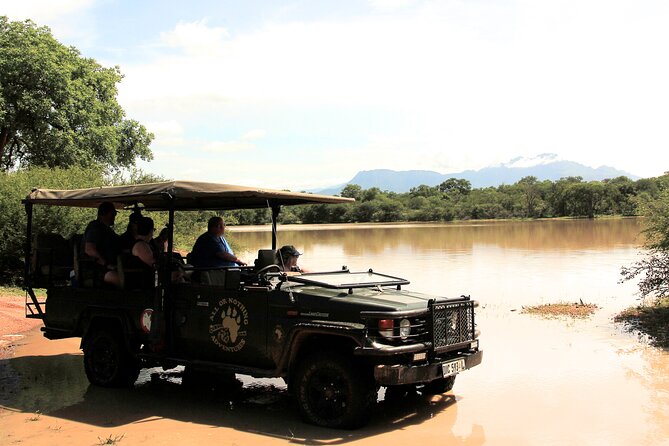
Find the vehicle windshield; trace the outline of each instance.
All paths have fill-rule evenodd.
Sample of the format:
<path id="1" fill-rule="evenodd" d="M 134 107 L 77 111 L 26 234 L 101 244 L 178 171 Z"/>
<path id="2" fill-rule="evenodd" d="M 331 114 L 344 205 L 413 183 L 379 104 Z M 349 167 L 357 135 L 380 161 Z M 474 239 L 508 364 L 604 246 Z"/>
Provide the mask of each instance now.
<path id="1" fill-rule="evenodd" d="M 352 272 L 345 270 L 338 272 L 321 273 L 307 274 L 289 277 L 291 281 L 305 284 L 318 286 L 335 289 L 346 289 L 379 286 L 380 287 L 405 285 L 411 283 L 407 280 L 402 278 L 376 273 L 371 270 L 364 272 Z"/>

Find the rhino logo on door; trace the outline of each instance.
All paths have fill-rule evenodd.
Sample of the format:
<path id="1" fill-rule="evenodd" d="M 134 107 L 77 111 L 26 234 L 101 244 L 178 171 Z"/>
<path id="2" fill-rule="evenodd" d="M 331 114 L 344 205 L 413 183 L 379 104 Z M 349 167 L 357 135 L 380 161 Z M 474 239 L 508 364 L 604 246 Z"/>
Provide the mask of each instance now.
<path id="1" fill-rule="evenodd" d="M 216 305 L 210 316 L 211 323 L 209 327 L 210 340 L 224 351 L 231 352 L 236 352 L 242 349 L 246 342 L 247 328 L 249 323 L 248 312 L 243 304 L 236 299 L 228 298 L 223 298 Z"/>

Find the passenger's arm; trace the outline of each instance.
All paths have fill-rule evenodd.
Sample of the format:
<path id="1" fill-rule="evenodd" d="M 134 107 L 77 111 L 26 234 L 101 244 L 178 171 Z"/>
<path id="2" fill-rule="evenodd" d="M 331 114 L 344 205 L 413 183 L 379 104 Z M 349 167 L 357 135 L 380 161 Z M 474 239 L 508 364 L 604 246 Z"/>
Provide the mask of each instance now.
<path id="1" fill-rule="evenodd" d="M 224 251 L 216 251 L 216 256 L 226 261 L 231 262 L 237 263 L 237 264 L 242 266 L 246 266 L 247 264 L 234 255 Z"/>
<path id="2" fill-rule="evenodd" d="M 93 259 L 99 264 L 103 266 L 107 265 L 105 260 L 103 256 L 98 251 L 95 243 L 91 242 L 85 242 L 84 249 L 85 254 Z"/>
<path id="3" fill-rule="evenodd" d="M 155 267 L 155 263 L 156 261 L 148 243 L 144 242 L 145 243 L 135 243 L 132 249 L 132 254 L 136 256 L 146 264 L 152 267 Z"/>

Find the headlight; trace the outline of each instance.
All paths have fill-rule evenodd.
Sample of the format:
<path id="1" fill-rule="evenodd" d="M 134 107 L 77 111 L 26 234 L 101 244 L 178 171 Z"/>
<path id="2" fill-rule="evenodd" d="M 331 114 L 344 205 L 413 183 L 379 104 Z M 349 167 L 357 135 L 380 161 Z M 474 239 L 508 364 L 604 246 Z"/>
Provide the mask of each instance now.
<path id="1" fill-rule="evenodd" d="M 410 335 L 411 331 L 411 325 L 409 320 L 407 319 L 402 319 L 400 322 L 400 328 L 399 330 L 400 336 L 403 340 L 407 338 Z"/>

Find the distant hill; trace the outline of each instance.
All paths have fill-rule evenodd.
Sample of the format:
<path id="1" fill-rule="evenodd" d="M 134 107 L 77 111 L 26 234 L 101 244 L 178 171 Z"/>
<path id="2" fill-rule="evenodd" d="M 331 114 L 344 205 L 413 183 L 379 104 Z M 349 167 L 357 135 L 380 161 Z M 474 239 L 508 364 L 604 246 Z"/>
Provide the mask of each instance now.
<path id="1" fill-rule="evenodd" d="M 417 170 L 397 171 L 385 169 L 378 169 L 359 172 L 348 182 L 328 188 L 315 191 L 319 193 L 330 194 L 339 194 L 346 184 L 356 184 L 365 189 L 373 187 L 394 192 L 407 192 L 413 187 L 421 185 L 435 186 L 450 178 L 466 179 L 470 182 L 473 188 L 481 188 L 506 184 L 512 184 L 527 176 L 533 176 L 541 180 L 550 180 L 555 181 L 561 178 L 580 176 L 585 181 L 598 181 L 623 176 L 636 180 L 640 177 L 612 167 L 604 166 L 593 168 L 571 161 L 559 160 L 555 154 L 542 154 L 532 158 L 514 158 L 510 162 L 477 170 L 468 170 L 460 172 L 442 174 L 434 171 Z"/>

